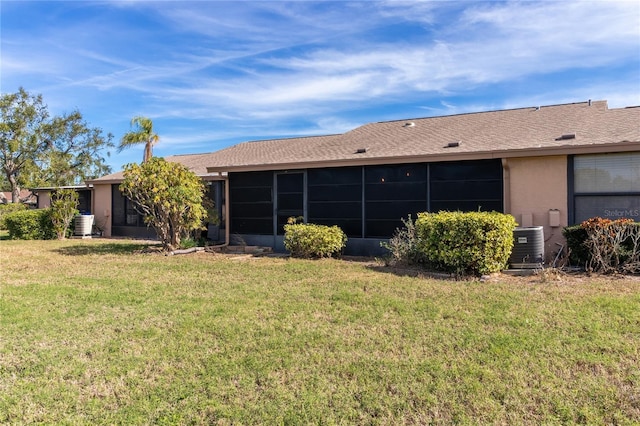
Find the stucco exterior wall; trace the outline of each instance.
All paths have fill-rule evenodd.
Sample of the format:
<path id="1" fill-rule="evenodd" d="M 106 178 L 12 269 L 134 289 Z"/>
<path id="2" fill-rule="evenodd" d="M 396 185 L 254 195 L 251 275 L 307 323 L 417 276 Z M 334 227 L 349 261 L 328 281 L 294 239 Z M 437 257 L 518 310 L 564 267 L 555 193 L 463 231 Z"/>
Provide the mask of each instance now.
<path id="1" fill-rule="evenodd" d="M 112 206 L 111 197 L 111 184 L 104 184 L 102 185 L 94 185 L 93 202 L 92 212 L 94 214 L 96 226 L 103 231 L 103 236 L 107 237 L 111 237 L 111 210 Z"/>
<path id="2" fill-rule="evenodd" d="M 51 203 L 51 192 L 49 191 L 38 191 L 37 203 L 37 207 L 38 209 L 42 209 L 50 207 Z"/>
<path id="3" fill-rule="evenodd" d="M 545 256 L 547 261 L 552 261 L 559 248 L 558 244 L 566 244 L 561 230 L 568 224 L 567 156 L 555 156 L 516 158 L 511 158 L 504 161 L 505 171 L 505 188 L 508 193 L 505 198 L 506 211 L 514 216 L 520 226 L 544 226 Z"/>

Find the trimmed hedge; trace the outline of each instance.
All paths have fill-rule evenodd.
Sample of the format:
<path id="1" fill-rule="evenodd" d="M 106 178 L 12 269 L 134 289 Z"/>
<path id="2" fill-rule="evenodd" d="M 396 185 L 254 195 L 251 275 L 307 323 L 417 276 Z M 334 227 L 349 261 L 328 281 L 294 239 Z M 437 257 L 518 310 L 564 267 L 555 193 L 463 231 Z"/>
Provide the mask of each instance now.
<path id="1" fill-rule="evenodd" d="M 503 270 L 507 265 L 513 246 L 513 232 L 516 226 L 515 218 L 511 215 L 494 212 L 441 212 L 437 213 L 419 213 L 415 225 L 418 239 L 417 248 L 420 262 L 434 269 L 458 275 L 470 274 L 478 276 Z"/>
<path id="2" fill-rule="evenodd" d="M 51 209 L 37 209 L 35 210 L 26 210 L 14 212 L 4 217 L 4 221 L 9 232 L 9 238 L 14 239 L 34 240 L 55 239 L 55 234 L 51 217 Z"/>
<path id="3" fill-rule="evenodd" d="M 284 240 L 284 246 L 290 252 L 293 257 L 310 258 L 314 258 L 331 257 L 335 255 L 339 255 L 346 245 L 347 238 L 344 232 L 337 226 L 330 226 L 313 224 L 295 223 L 290 223 L 284 226 L 285 233 Z"/>
<path id="4" fill-rule="evenodd" d="M 26 205 L 22 203 L 10 203 L 8 204 L 0 204 L 0 230 L 7 230 L 6 226 L 4 222 L 4 217 L 14 212 L 18 211 L 22 211 L 27 209 Z"/>

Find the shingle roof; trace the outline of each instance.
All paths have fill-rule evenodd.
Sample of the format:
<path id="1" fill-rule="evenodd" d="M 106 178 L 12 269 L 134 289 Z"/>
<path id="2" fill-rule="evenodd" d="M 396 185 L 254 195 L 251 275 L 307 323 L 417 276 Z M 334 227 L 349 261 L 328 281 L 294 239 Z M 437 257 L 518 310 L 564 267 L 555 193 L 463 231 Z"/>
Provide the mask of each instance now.
<path id="1" fill-rule="evenodd" d="M 213 153 L 207 158 L 209 170 L 239 170 L 300 167 L 315 167 L 350 162 L 374 163 L 447 160 L 459 158 L 489 158 L 525 155 L 548 155 L 556 152 L 575 153 L 589 151 L 589 147 L 607 150 L 632 145 L 631 149 L 640 149 L 640 107 L 608 109 L 606 101 L 597 101 L 559 105 L 412 119 L 367 124 L 340 135 L 248 142 L 242 143 Z M 575 133 L 575 138 L 561 137 Z M 457 142 L 458 146 L 448 146 Z"/>
<path id="2" fill-rule="evenodd" d="M 207 170 L 213 172 L 318 167 L 346 164 L 374 164 L 483 158 L 501 158 L 505 157 L 640 150 L 640 107 L 609 109 L 606 101 L 588 102 L 473 113 L 372 123 L 366 124 L 343 134 L 245 142 L 212 153 L 170 156 L 166 160 L 180 162 L 200 176 L 207 176 Z M 122 180 L 120 172 L 92 181 L 97 183 Z"/>
<path id="3" fill-rule="evenodd" d="M 198 175 L 202 177 L 213 176 L 217 174 L 207 172 L 207 165 L 211 162 L 208 160 L 214 153 L 202 153 L 200 154 L 195 154 L 177 155 L 165 157 L 165 160 L 173 162 L 177 162 L 185 166 Z M 96 183 L 100 184 L 109 183 L 118 183 L 123 180 L 123 172 L 120 171 L 115 173 L 101 177 L 97 179 L 87 181 L 87 183 Z"/>

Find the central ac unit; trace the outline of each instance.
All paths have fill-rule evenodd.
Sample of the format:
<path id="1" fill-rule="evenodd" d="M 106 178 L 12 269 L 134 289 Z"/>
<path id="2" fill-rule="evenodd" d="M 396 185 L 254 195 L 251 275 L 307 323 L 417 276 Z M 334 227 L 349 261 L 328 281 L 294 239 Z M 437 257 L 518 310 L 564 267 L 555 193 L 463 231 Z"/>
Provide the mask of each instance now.
<path id="1" fill-rule="evenodd" d="M 532 227 L 518 227 L 513 231 L 514 241 L 514 246 L 509 261 L 512 269 L 536 269 L 541 268 L 544 261 L 544 234 L 542 226 L 534 226 Z"/>

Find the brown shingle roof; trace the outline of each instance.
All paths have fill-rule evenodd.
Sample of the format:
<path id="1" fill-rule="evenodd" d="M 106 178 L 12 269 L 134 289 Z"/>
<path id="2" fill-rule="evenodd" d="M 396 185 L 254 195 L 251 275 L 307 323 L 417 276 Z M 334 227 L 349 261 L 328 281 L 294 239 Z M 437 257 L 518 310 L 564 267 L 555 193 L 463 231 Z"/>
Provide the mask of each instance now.
<path id="1" fill-rule="evenodd" d="M 366 124 L 343 134 L 322 136 L 244 142 L 213 153 L 173 156 L 166 160 L 180 162 L 201 176 L 205 176 L 208 170 L 212 172 L 322 167 L 350 164 L 373 164 L 528 156 L 640 150 L 640 107 L 609 109 L 606 100 L 557 105 L 382 122 Z M 92 182 L 122 179 L 121 172 Z M 561 138 L 574 133 L 576 138 Z M 448 147 L 458 141 L 458 146 Z"/>
<path id="2" fill-rule="evenodd" d="M 209 170 L 242 170 L 315 167 L 352 163 L 356 164 L 393 163 L 419 161 L 440 161 L 458 159 L 508 157 L 526 155 L 550 155 L 556 153 L 606 152 L 612 150 L 640 150 L 640 107 L 608 109 L 606 101 L 569 104 L 402 120 L 367 124 L 341 135 L 248 142 L 242 143 L 211 154 L 207 158 Z M 561 136 L 574 134 L 574 138 Z M 456 141 L 458 146 L 448 146 Z"/>
<path id="3" fill-rule="evenodd" d="M 168 161 L 181 163 L 199 176 L 204 177 L 216 175 L 212 173 L 207 172 L 207 166 L 210 162 L 208 159 L 215 153 L 202 153 L 200 154 L 190 154 L 169 156 L 164 159 Z M 121 171 L 92 180 L 87 181 L 87 183 L 96 183 L 100 184 L 111 183 L 120 183 L 123 179 L 123 172 Z"/>

